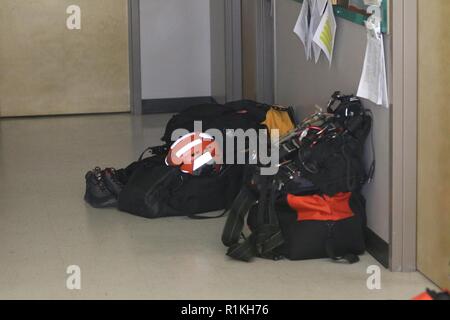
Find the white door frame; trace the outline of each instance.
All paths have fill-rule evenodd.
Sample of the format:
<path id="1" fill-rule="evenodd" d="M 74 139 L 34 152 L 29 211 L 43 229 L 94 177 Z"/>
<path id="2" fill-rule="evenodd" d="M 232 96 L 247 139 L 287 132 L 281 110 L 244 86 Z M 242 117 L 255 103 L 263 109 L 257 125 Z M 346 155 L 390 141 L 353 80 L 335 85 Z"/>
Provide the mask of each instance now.
<path id="1" fill-rule="evenodd" d="M 275 26 L 274 22 L 275 14 L 274 8 L 275 4 L 273 0 L 257 0 L 257 12 L 256 45 L 257 49 L 256 66 L 256 91 L 257 101 L 269 104 L 275 103 L 275 53 L 274 43 Z"/>
<path id="2" fill-rule="evenodd" d="M 393 96 L 392 119 L 392 188 L 391 211 L 390 270 L 398 272 L 409 272 L 417 270 L 417 255 L 416 251 L 417 231 L 417 174 L 418 112 L 418 16 L 418 0 L 392 0 L 393 34 Z"/>
<path id="3" fill-rule="evenodd" d="M 234 101 L 242 99 L 243 92 L 242 85 L 243 81 L 242 60 L 242 33 L 241 0 L 225 0 L 225 49 L 226 87 L 225 89 L 227 102 Z"/>

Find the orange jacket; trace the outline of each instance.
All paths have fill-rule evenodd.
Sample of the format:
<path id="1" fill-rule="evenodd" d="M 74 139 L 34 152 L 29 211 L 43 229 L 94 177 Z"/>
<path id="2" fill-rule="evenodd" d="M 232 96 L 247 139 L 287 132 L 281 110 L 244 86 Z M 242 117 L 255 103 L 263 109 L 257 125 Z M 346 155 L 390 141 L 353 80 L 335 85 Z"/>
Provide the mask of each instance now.
<path id="1" fill-rule="evenodd" d="M 351 193 L 340 193 L 332 197 L 316 195 L 310 196 L 298 196 L 288 195 L 287 200 L 290 207 L 298 213 L 298 221 L 316 220 L 321 221 L 338 221 L 350 218 L 354 216 L 354 214 L 350 206 L 349 202 L 352 195 Z"/>

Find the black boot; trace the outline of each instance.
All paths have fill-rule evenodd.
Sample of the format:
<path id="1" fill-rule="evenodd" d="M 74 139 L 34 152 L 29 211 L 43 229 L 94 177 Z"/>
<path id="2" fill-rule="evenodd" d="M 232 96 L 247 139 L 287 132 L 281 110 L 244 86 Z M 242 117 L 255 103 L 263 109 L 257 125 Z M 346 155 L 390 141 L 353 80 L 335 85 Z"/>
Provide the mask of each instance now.
<path id="1" fill-rule="evenodd" d="M 85 177 L 86 179 L 86 191 L 84 199 L 90 205 L 95 208 L 105 208 L 116 207 L 118 202 L 116 197 L 114 195 L 106 186 L 101 169 L 96 167 L 94 170 L 88 172 Z"/>
<path id="2" fill-rule="evenodd" d="M 108 168 L 103 171 L 103 180 L 106 186 L 111 193 L 117 198 L 118 198 L 124 186 L 119 176 L 117 171 L 113 168 Z"/>

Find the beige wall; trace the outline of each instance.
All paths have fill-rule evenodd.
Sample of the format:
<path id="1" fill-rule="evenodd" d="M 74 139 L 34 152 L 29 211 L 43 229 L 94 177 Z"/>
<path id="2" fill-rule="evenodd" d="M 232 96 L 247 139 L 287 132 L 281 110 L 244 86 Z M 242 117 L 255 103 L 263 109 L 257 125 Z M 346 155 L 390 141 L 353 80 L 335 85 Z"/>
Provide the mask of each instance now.
<path id="1" fill-rule="evenodd" d="M 450 188 L 450 106 L 450 27 L 448 20 L 450 13 L 450 0 L 419 0 L 419 158 L 418 164 L 419 168 L 418 177 L 419 181 L 418 190 L 418 269 L 442 287 L 450 287 Z"/>
<path id="2" fill-rule="evenodd" d="M 126 111 L 130 110 L 129 101 L 128 29 L 127 12 L 127 0 L 0 0 L 0 116 L 12 116 Z M 66 26 L 66 8 L 73 4 L 80 5 L 82 12 L 82 30 L 68 30 Z"/>

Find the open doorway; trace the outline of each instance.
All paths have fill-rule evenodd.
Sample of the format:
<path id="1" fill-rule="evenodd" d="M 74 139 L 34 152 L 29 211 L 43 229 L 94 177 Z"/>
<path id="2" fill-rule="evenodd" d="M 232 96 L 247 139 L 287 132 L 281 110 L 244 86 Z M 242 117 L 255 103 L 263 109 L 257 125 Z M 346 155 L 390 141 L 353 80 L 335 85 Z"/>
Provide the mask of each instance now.
<path id="1" fill-rule="evenodd" d="M 134 114 L 171 113 L 182 111 L 186 106 L 205 103 L 239 100 L 242 94 L 241 77 L 240 33 L 240 25 L 240 1 L 220 1 L 198 0 L 182 2 L 174 0 L 166 1 L 149 1 L 129 0 L 130 22 L 130 46 L 132 94 L 132 110 Z"/>

